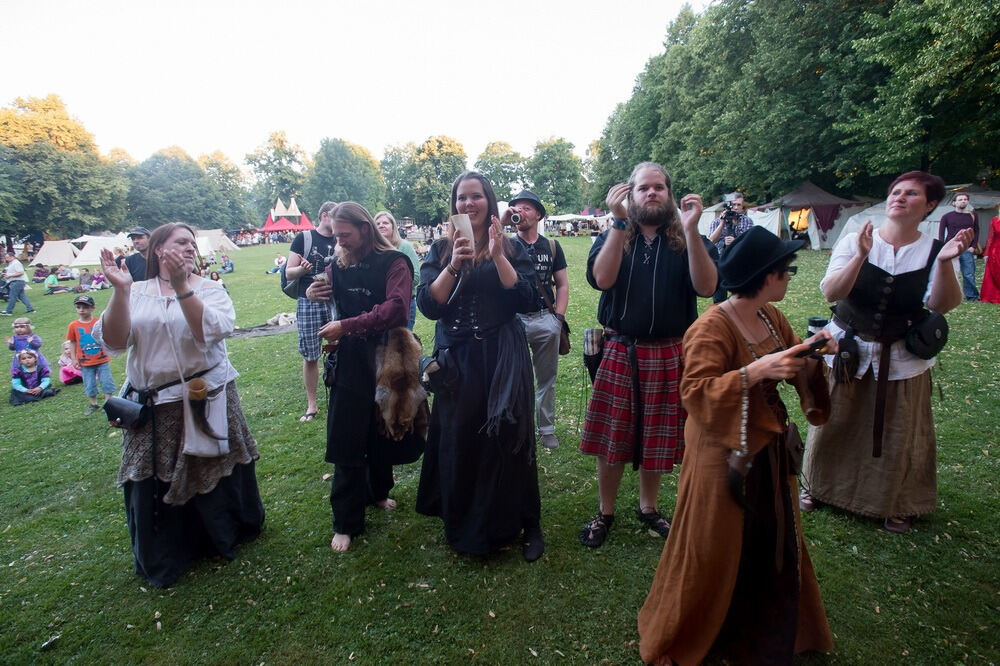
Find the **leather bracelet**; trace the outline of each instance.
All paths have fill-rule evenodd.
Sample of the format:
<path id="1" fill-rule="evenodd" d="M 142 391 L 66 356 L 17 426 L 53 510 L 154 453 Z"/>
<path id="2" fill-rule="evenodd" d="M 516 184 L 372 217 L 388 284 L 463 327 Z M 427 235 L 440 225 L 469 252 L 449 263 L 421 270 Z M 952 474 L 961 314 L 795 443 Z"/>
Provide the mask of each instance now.
<path id="1" fill-rule="evenodd" d="M 447 270 L 449 274 L 456 278 L 460 276 L 460 272 L 456 270 L 452 267 L 450 263 L 449 262 L 446 266 L 446 270 Z"/>
<path id="2" fill-rule="evenodd" d="M 180 295 L 175 296 L 175 299 L 178 301 L 188 298 L 194 295 L 195 291 L 192 289 L 185 293 Z"/>
<path id="3" fill-rule="evenodd" d="M 612 218 L 612 228 L 622 231 L 626 229 L 627 224 L 627 220 L 620 220 Z"/>

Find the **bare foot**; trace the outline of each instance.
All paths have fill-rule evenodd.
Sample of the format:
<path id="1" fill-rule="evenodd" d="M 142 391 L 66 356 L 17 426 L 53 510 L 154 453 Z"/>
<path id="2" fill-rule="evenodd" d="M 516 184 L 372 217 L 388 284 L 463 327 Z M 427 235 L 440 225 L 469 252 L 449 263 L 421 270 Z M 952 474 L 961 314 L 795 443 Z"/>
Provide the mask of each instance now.
<path id="1" fill-rule="evenodd" d="M 395 500 L 391 498 L 387 498 L 375 502 L 375 506 L 380 509 L 385 510 L 392 510 L 396 508 L 397 504 Z"/>
<path id="2" fill-rule="evenodd" d="M 351 543 L 351 539 L 350 535 L 336 533 L 331 541 L 330 545 L 333 551 L 338 552 L 346 552 L 349 548 Z"/>

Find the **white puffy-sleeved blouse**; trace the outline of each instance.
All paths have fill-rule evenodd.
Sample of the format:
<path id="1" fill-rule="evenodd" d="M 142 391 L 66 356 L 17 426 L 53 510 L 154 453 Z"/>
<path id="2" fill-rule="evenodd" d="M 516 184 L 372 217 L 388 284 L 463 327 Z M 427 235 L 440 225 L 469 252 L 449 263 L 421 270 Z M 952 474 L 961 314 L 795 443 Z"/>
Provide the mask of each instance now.
<path id="1" fill-rule="evenodd" d="M 883 240 L 877 228 L 873 233 L 872 248 L 866 260 L 892 275 L 896 275 L 920 269 L 926 265 L 933 245 L 933 238 L 923 233 L 918 240 L 895 250 L 891 244 Z M 891 344 L 889 380 L 896 381 L 916 377 L 935 365 L 935 359 L 924 360 L 908 352 L 902 339 Z M 820 284 L 821 291 L 829 276 L 844 267 L 857 252 L 858 233 L 850 233 L 842 237 L 833 249 L 826 273 Z M 859 364 L 856 378 L 862 378 L 870 365 L 877 378 L 879 370 L 879 357 L 882 345 L 877 342 L 869 342 L 856 338 L 859 349 Z M 929 296 L 940 264 L 935 259 L 930 272 L 928 285 L 923 298 L 924 303 Z M 840 340 L 845 332 L 831 319 L 826 328 L 836 340 Z M 832 369 L 834 355 L 825 355 L 825 360 Z M 953 268 L 958 260 L 952 260 Z"/>
<path id="2" fill-rule="evenodd" d="M 204 279 L 193 289 L 204 305 L 202 320 L 204 344 L 195 339 L 175 297 L 161 295 L 156 278 L 133 283 L 130 296 L 131 327 L 125 348 L 113 348 L 103 339 L 104 311 L 93 329 L 93 335 L 111 357 L 116 357 L 129 350 L 126 366 L 127 380 L 134 389 L 150 389 L 178 380 L 179 375 L 171 344 L 176 350 L 184 376 L 189 376 L 212 367 L 203 377 L 210 391 L 231 381 L 239 375 L 229 361 L 225 340 L 235 328 L 235 311 L 229 294 L 220 284 Z M 154 398 L 155 405 L 181 400 L 182 388 L 179 384 L 162 390 Z"/>

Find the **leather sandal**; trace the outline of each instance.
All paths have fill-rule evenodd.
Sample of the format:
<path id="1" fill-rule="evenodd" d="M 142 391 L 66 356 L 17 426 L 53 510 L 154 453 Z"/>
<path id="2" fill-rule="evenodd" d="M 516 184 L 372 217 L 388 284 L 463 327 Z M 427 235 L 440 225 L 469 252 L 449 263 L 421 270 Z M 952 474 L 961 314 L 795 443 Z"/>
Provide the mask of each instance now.
<path id="1" fill-rule="evenodd" d="M 607 538 L 609 530 L 614 521 L 614 514 L 602 514 L 599 510 L 593 519 L 583 526 L 579 534 L 580 541 L 585 546 L 592 548 L 597 548 L 601 546 Z"/>
<path id="2" fill-rule="evenodd" d="M 655 532 L 663 538 L 667 538 L 672 523 L 662 516 L 659 511 L 653 508 L 643 511 L 640 507 L 637 511 L 637 515 L 641 522 L 645 524 L 647 528 Z"/>

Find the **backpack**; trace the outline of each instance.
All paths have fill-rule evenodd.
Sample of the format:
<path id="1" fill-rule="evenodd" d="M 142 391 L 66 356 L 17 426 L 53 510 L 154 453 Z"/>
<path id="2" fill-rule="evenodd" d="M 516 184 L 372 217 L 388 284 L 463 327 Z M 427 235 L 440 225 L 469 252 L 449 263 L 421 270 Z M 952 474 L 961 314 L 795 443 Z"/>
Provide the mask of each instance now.
<path id="1" fill-rule="evenodd" d="M 299 286 L 301 278 L 290 281 L 287 279 L 285 271 L 287 265 L 287 261 L 279 270 L 281 290 L 290 298 L 296 300 L 300 297 Z M 304 244 L 302 258 L 308 257 L 312 247 L 312 233 L 311 231 L 303 236 Z M 303 289 L 301 296 L 304 297 L 305 293 Z"/>

